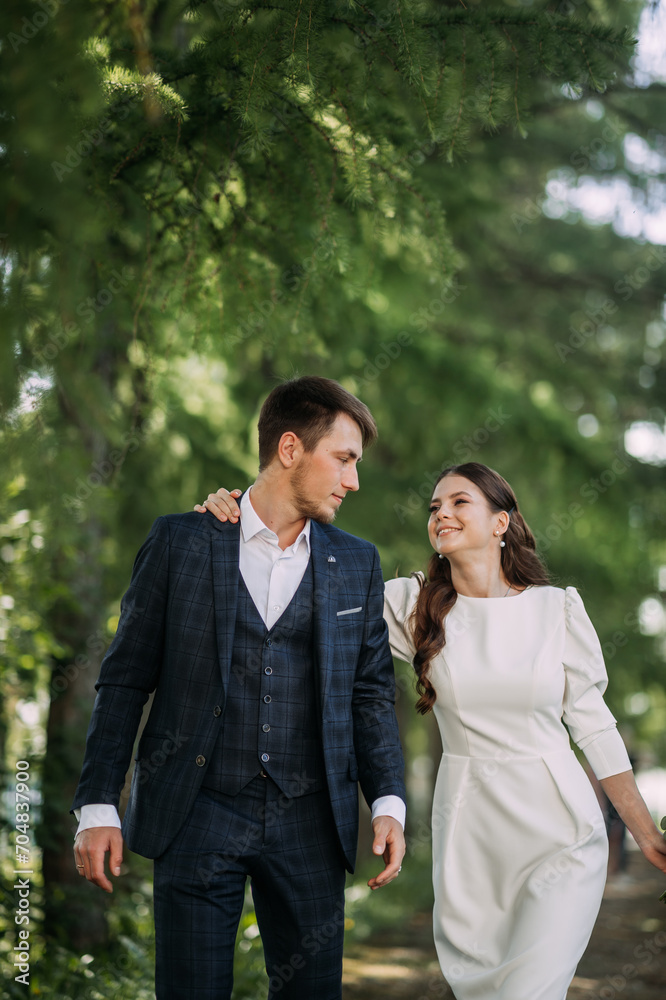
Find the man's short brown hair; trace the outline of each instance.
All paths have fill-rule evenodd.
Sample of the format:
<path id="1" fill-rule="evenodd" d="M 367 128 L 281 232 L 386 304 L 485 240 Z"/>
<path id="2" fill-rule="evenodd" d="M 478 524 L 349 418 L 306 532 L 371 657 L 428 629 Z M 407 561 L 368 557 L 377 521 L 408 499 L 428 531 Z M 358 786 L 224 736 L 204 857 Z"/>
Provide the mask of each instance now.
<path id="1" fill-rule="evenodd" d="M 275 457 L 281 436 L 287 432 L 292 432 L 300 438 L 306 451 L 313 451 L 321 439 L 330 432 L 339 413 L 345 413 L 357 423 L 361 431 L 363 447 L 370 445 L 377 437 L 376 424 L 367 406 L 333 380 L 318 376 L 304 376 L 285 381 L 273 390 L 263 404 L 259 418 L 258 427 L 260 472 L 264 470 Z"/>

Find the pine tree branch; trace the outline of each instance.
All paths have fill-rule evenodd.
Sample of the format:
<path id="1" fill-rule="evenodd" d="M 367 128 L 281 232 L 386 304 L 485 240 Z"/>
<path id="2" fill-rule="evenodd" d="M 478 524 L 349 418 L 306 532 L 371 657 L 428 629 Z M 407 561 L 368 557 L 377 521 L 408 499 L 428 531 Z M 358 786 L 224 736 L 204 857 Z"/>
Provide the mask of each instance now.
<path id="1" fill-rule="evenodd" d="M 514 91 L 514 105 L 516 116 L 517 126 L 522 136 L 523 132 L 518 105 L 519 68 L 519 59 L 517 50 L 511 38 L 505 28 L 502 29 L 509 42 L 512 50 L 515 56 L 516 65 L 515 68 Z"/>
<path id="2" fill-rule="evenodd" d="M 466 89 L 466 34 L 463 28 L 462 37 L 462 61 L 461 70 L 462 80 L 461 93 L 457 117 L 447 156 L 448 161 L 452 163 L 454 149 L 462 115 L 464 104 Z"/>

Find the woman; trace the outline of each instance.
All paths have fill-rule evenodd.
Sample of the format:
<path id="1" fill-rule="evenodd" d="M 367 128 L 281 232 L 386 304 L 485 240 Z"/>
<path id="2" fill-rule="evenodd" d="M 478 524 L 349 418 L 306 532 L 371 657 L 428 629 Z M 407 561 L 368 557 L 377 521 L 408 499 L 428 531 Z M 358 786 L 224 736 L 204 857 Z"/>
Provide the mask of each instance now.
<path id="1" fill-rule="evenodd" d="M 608 847 L 603 818 L 591 785 L 570 746 L 565 724 L 647 858 L 666 872 L 666 846 L 637 790 L 626 750 L 602 696 L 608 681 L 599 642 L 576 589 L 551 587 L 510 485 L 496 472 L 475 462 L 444 470 L 434 488 L 427 527 L 434 554 L 428 568 L 428 580 L 400 578 L 386 583 L 386 615 L 394 654 L 415 663 L 420 712 L 435 711 L 444 747 L 433 803 L 434 934 L 442 970 L 459 1000 L 563 1000 L 596 920 L 605 882 Z"/>
<path id="2" fill-rule="evenodd" d="M 511 487 L 499 474 L 477 462 L 444 469 L 433 490 L 427 531 L 434 551 L 427 576 L 393 579 L 386 583 L 385 612 L 393 654 L 415 664 L 419 712 L 435 711 L 444 747 L 433 802 L 434 937 L 442 970 L 458 1000 L 563 1000 L 590 936 L 599 908 L 605 882 L 608 847 L 603 818 L 592 787 L 570 746 L 565 724 L 647 859 L 666 872 L 666 845 L 637 790 L 625 748 L 603 698 L 607 677 L 598 638 L 575 589 L 553 588 L 535 550 L 534 538 L 521 515 Z"/>

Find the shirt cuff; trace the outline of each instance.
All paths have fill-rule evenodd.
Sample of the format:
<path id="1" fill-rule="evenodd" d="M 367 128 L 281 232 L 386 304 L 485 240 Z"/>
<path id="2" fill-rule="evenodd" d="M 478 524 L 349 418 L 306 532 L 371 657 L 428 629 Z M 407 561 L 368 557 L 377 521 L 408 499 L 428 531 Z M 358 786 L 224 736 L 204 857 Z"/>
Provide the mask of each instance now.
<path id="1" fill-rule="evenodd" d="M 372 821 L 378 816 L 385 815 L 390 816 L 400 823 L 403 829 L 405 825 L 406 811 L 406 804 L 401 798 L 395 795 L 386 795 L 375 800 L 372 805 Z"/>
<path id="2" fill-rule="evenodd" d="M 632 769 L 626 748 L 622 739 L 614 725 L 599 733 L 580 741 L 578 745 L 585 755 L 596 777 L 600 780 Z"/>
<path id="3" fill-rule="evenodd" d="M 74 810 L 75 816 L 79 823 L 76 833 L 77 835 L 84 830 L 92 828 L 105 826 L 121 828 L 121 823 L 118 812 L 115 806 L 111 804 L 88 804 Z"/>

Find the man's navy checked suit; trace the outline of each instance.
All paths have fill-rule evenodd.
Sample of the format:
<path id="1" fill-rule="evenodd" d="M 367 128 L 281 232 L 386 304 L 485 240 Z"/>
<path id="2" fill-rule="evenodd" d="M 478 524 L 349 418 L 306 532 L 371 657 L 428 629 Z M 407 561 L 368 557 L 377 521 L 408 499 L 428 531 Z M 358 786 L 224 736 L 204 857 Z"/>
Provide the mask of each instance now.
<path id="1" fill-rule="evenodd" d="M 229 795 L 229 753 L 225 754 L 225 734 L 238 730 L 235 698 L 243 684 L 262 670 L 263 656 L 249 656 L 244 663 L 233 662 L 238 606 L 249 608 L 239 570 L 239 526 L 197 513 L 158 517 L 136 559 L 130 586 L 122 601 L 118 631 L 102 663 L 81 778 L 72 809 L 88 803 L 118 804 L 142 711 L 151 691 L 156 694 L 139 746 L 122 832 L 129 849 L 156 860 L 155 914 L 158 937 L 158 997 L 212 999 L 228 995 L 229 969 L 199 978 L 202 961 L 215 964 L 217 927 L 208 910 L 230 906 L 228 934 L 234 934 L 246 874 L 263 890 L 254 897 L 270 974 L 282 968 L 282 978 L 271 977 L 271 995 L 299 998 L 315 992 L 319 999 L 339 997 L 339 954 L 327 972 L 313 953 L 327 951 L 329 940 L 316 932 L 326 910 L 317 907 L 317 898 L 341 896 L 345 870 L 354 868 L 358 827 L 357 781 L 369 803 L 386 794 L 405 797 L 402 758 L 394 709 L 394 677 L 383 615 L 383 585 L 376 547 L 327 524 L 311 523 L 311 559 L 295 599 L 311 601 L 312 661 L 307 677 L 307 706 L 316 716 L 306 730 L 319 743 L 310 762 L 295 772 L 280 770 L 280 704 L 271 705 L 273 760 L 264 762 L 268 774 L 275 765 L 277 784 L 260 777 L 238 780 L 244 790 Z M 304 885 L 313 900 L 310 927 L 319 943 L 308 947 L 307 934 L 294 943 L 284 931 L 290 889 L 302 893 Z M 180 909 L 166 891 L 180 880 L 197 874 L 199 899 Z M 168 935 L 169 972 L 160 971 L 160 934 Z M 235 849 L 216 853 L 215 837 L 230 837 Z M 260 775 L 262 742 L 253 735 Z M 195 938 L 194 925 L 205 942 L 203 957 Z M 255 613 L 253 628 L 269 632 Z M 271 896 L 273 875 L 283 886 Z M 273 629 L 289 618 L 290 605 Z M 298 913 L 308 907 L 299 896 Z M 278 689 L 288 698 L 289 683 Z M 308 981 L 302 960 L 314 976 Z M 267 833 L 266 816 L 275 820 Z M 227 900 L 232 882 L 234 899 Z"/>

